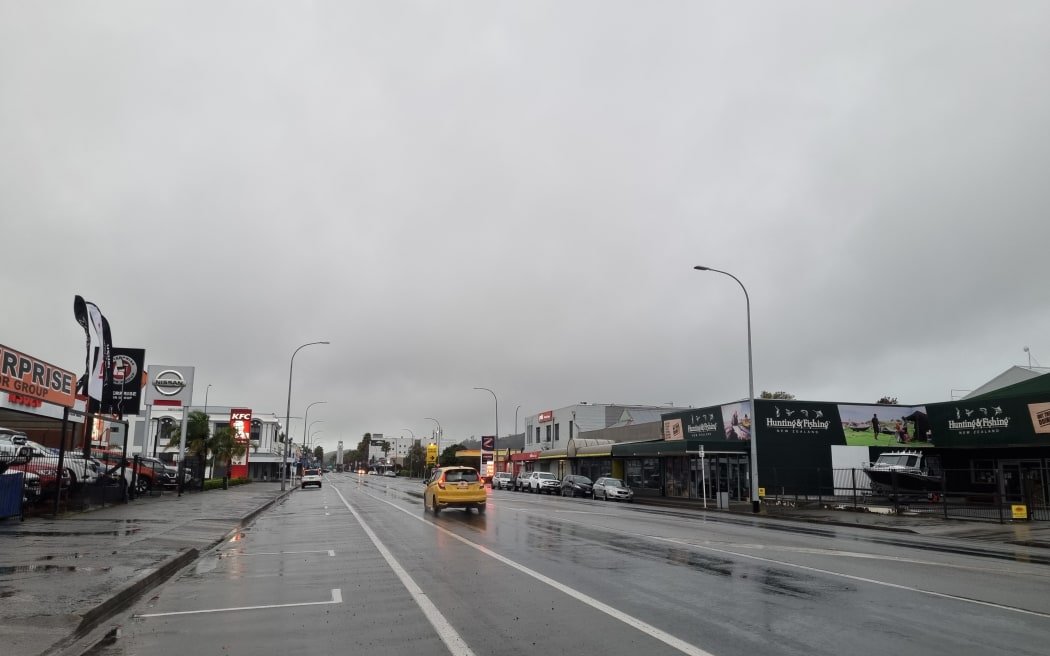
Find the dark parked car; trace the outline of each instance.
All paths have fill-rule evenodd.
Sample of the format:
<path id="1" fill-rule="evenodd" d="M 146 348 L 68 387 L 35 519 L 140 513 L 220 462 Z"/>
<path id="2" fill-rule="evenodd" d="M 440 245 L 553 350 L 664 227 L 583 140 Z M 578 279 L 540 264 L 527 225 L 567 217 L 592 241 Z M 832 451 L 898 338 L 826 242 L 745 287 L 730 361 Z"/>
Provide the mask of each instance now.
<path id="1" fill-rule="evenodd" d="M 580 475 L 568 475 L 561 481 L 561 496 L 567 496 L 574 497 L 578 496 L 589 497 L 593 496 L 592 487 L 593 483 L 588 477 Z"/>

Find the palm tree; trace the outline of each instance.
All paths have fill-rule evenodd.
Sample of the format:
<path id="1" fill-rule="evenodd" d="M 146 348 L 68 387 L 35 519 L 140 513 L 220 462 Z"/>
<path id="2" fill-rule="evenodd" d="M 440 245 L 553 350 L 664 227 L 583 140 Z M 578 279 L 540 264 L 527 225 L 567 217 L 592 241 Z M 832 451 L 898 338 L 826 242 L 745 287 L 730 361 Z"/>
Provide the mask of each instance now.
<path id="1" fill-rule="evenodd" d="M 208 415 L 200 411 L 192 411 L 187 418 L 186 453 L 197 457 L 201 467 L 202 478 L 204 470 L 204 464 L 210 450 L 209 429 L 209 420 Z M 180 433 L 176 432 L 169 438 L 168 447 L 178 447 L 181 439 Z"/>
<path id="2" fill-rule="evenodd" d="M 235 430 L 227 425 L 216 430 L 210 441 L 210 447 L 217 464 L 224 466 L 223 480 L 228 479 L 230 466 L 233 458 L 243 456 L 246 451 L 247 447 L 238 441 Z"/>

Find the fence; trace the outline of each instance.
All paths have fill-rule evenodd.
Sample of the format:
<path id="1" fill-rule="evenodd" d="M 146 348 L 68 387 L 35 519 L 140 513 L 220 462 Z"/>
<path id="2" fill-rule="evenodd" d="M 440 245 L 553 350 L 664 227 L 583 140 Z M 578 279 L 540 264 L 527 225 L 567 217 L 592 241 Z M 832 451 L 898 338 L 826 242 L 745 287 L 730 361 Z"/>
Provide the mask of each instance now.
<path id="1" fill-rule="evenodd" d="M 987 520 L 1002 522 L 1015 519 L 1050 521 L 1046 470 L 1035 468 L 1025 471 L 1013 471 L 1001 464 L 998 468 L 976 472 L 970 469 L 950 469 L 927 475 L 893 471 L 873 472 L 863 469 L 771 469 L 761 480 L 767 494 L 763 497 L 764 507 L 772 513 L 812 508 L 835 509 Z"/>

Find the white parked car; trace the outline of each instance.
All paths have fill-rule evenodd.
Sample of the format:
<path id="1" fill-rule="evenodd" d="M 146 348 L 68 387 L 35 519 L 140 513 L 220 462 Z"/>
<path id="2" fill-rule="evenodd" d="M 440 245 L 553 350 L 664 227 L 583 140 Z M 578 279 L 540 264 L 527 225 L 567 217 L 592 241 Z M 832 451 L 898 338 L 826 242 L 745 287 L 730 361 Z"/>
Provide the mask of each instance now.
<path id="1" fill-rule="evenodd" d="M 511 473 L 507 472 L 497 472 L 493 475 L 492 482 L 492 487 L 498 489 L 510 489 L 512 486 L 513 477 Z"/>
<path id="2" fill-rule="evenodd" d="M 15 454 L 29 450 L 29 454 L 38 463 L 46 461 L 57 468 L 59 457 L 58 449 L 47 447 L 29 439 L 25 434 L 11 429 L 0 428 L 0 454 Z M 92 458 L 84 458 L 83 453 L 78 451 L 67 450 L 63 458 L 63 468 L 67 471 L 72 486 L 76 487 L 82 484 L 95 482 L 99 475 L 100 463 Z"/>
<path id="3" fill-rule="evenodd" d="M 528 490 L 533 493 L 542 493 L 553 494 L 556 492 L 560 494 L 561 482 L 553 473 L 545 472 L 532 472 L 527 480 L 529 485 Z"/>

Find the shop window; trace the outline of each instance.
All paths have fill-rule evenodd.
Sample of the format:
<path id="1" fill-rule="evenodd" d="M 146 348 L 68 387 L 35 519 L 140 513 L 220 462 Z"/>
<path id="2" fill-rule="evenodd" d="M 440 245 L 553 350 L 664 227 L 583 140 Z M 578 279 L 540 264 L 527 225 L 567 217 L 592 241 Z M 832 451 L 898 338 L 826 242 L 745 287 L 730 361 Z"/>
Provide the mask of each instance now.
<path id="1" fill-rule="evenodd" d="M 661 488 L 660 460 L 656 458 L 646 458 L 641 460 L 642 469 L 641 473 L 642 479 L 641 487 L 658 490 Z"/>
<path id="2" fill-rule="evenodd" d="M 971 460 L 971 482 L 981 484 L 994 484 L 996 479 L 995 460 L 981 460 Z"/>
<path id="3" fill-rule="evenodd" d="M 642 460 L 633 458 L 625 460 L 625 482 L 629 487 L 636 488 L 644 487 L 642 479 Z"/>

